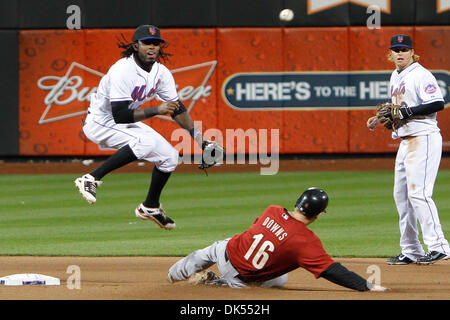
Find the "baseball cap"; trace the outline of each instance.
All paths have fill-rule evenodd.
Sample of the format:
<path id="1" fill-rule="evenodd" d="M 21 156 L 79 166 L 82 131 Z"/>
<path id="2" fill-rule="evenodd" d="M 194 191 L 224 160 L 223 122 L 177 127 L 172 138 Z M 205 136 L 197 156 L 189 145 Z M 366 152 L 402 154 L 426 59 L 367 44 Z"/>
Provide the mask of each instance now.
<path id="1" fill-rule="evenodd" d="M 406 35 L 398 34 L 400 35 L 396 35 L 391 38 L 391 44 L 389 48 L 400 47 L 406 47 L 412 49 L 413 47 L 413 45 L 412 40 L 410 36 Z"/>
<path id="2" fill-rule="evenodd" d="M 161 38 L 160 33 L 160 31 L 158 27 L 151 25 L 141 25 L 136 28 L 136 29 L 133 36 L 133 42 L 140 40 L 152 39 L 156 39 L 162 42 L 165 42 L 165 40 Z"/>

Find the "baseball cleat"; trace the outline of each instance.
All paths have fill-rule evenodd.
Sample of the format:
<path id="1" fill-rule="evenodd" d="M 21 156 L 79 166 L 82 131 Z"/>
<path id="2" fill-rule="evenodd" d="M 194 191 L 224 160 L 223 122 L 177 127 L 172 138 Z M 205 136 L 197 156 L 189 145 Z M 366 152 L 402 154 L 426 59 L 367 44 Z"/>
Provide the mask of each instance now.
<path id="1" fill-rule="evenodd" d="M 446 254 L 438 252 L 439 251 L 431 251 L 426 255 L 417 259 L 416 263 L 419 264 L 427 265 L 441 260 L 445 260 L 450 259 L 450 256 Z"/>
<path id="2" fill-rule="evenodd" d="M 159 226 L 167 230 L 170 230 L 176 227 L 176 225 L 174 221 L 166 215 L 161 203 L 159 208 L 147 208 L 141 203 L 135 210 L 135 216 L 143 220 L 151 220 L 155 222 Z"/>
<path id="3" fill-rule="evenodd" d="M 100 181 L 96 181 L 94 177 L 89 174 L 87 174 L 83 176 L 78 178 L 74 181 L 75 185 L 78 187 L 79 191 L 85 200 L 90 204 L 94 204 L 96 201 L 96 191 L 97 187 L 101 185 L 103 183 Z"/>
<path id="4" fill-rule="evenodd" d="M 402 254 L 396 255 L 398 256 L 392 257 L 387 259 L 387 264 L 392 265 L 405 265 L 413 263 L 415 263 L 415 261 L 414 261 L 401 253 Z"/>

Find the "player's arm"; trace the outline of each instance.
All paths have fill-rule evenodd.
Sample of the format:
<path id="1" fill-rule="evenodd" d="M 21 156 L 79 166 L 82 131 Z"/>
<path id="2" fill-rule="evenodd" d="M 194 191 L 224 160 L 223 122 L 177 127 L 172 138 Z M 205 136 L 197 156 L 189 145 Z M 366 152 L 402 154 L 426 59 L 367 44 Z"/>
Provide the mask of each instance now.
<path id="1" fill-rule="evenodd" d="M 115 101 L 111 103 L 112 113 L 115 123 L 132 123 L 142 121 L 156 115 L 171 114 L 178 108 L 177 102 L 165 102 L 157 107 L 138 109 L 129 109 L 128 107 L 131 101 Z"/>
<path id="2" fill-rule="evenodd" d="M 402 106 L 399 110 L 399 115 L 400 119 L 407 119 L 414 116 L 419 115 L 426 115 L 434 113 L 440 111 L 444 109 L 444 101 L 443 97 L 436 80 L 434 76 L 428 71 L 422 74 L 417 78 L 417 82 L 415 83 L 416 93 L 418 97 L 422 104 L 415 106 Z"/>
<path id="3" fill-rule="evenodd" d="M 181 101 L 177 101 L 179 106 L 172 115 L 172 117 L 177 124 L 182 128 L 186 130 L 187 130 L 197 143 L 198 143 L 201 147 L 203 138 L 201 133 L 199 129 L 196 128 L 192 119 L 190 115 L 187 111 L 187 110 Z"/>
<path id="4" fill-rule="evenodd" d="M 444 108 L 444 102 L 442 101 L 437 101 L 427 104 L 423 104 L 416 106 L 411 107 L 405 106 L 400 108 L 399 111 L 400 119 L 407 119 L 413 116 L 418 115 L 426 115 L 443 110 Z"/>
<path id="5" fill-rule="evenodd" d="M 172 115 L 172 119 L 182 128 L 188 131 L 195 141 L 202 147 L 203 138 L 200 130 L 195 127 L 192 119 L 186 108 L 182 102 L 178 99 L 178 108 L 174 111 Z M 176 90 L 176 85 L 172 73 L 168 69 L 163 66 L 162 65 L 160 70 L 162 73 L 161 80 L 161 84 L 157 93 L 158 97 L 163 101 L 174 100 L 178 98 L 178 94 Z"/>
<path id="6" fill-rule="evenodd" d="M 339 263 L 335 262 L 329 266 L 326 270 L 321 273 L 319 276 L 338 285 L 349 288 L 354 290 L 363 291 L 382 291 L 387 290 L 380 286 L 374 285 L 363 278 L 354 272 L 350 271 Z"/>

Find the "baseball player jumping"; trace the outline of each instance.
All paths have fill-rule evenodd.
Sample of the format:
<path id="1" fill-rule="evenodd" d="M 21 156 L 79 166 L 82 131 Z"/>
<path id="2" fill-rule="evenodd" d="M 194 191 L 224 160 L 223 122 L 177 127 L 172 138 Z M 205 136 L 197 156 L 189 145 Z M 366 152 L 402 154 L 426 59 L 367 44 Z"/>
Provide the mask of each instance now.
<path id="1" fill-rule="evenodd" d="M 227 239 L 215 242 L 210 246 L 192 253 L 180 260 L 170 267 L 167 280 L 171 283 L 188 279 L 195 284 L 223 285 L 235 288 L 245 287 L 252 285 L 267 287 L 280 287 L 288 281 L 288 272 L 301 267 L 311 272 L 317 278 L 322 277 L 336 284 L 359 291 L 383 291 L 387 289 L 377 284 L 373 284 L 333 260 L 326 252 L 320 240 L 307 226 L 316 220 L 321 213 L 325 211 L 328 205 L 328 195 L 324 190 L 317 188 L 308 188 L 297 200 L 293 211 L 289 211 L 281 206 L 269 206 L 255 221 L 247 231 Z M 221 278 L 212 271 L 203 271 L 216 263 L 221 276 Z"/>
<path id="2" fill-rule="evenodd" d="M 169 114 L 181 127 L 189 131 L 191 135 L 202 148 L 220 147 L 214 142 L 203 139 L 201 132 L 197 129 L 185 107 L 179 99 L 172 73 L 159 60 L 167 60 L 167 55 L 164 51 L 165 40 L 161 38 L 160 31 L 156 26 L 148 25 L 141 25 L 135 30 L 132 43 L 120 45 L 126 50 L 121 53 L 123 58 L 117 61 L 102 78 L 99 84 L 97 92 L 91 96 L 91 101 L 87 116 L 82 130 L 88 138 L 102 147 L 117 149 L 117 152 L 110 157 L 101 165 L 90 173 L 76 179 L 75 184 L 84 198 L 91 204 L 95 203 L 97 187 L 102 183 L 101 179 L 110 172 L 136 160 L 144 160 L 155 164 L 147 197 L 135 210 L 135 215 L 139 218 L 145 220 L 152 220 L 164 229 L 172 229 L 176 226 L 174 221 L 167 216 L 159 200 L 162 191 L 171 174 L 178 165 L 178 151 L 156 131 L 141 121 L 157 115 Z M 151 108 L 138 108 L 143 104 L 154 96 L 163 102 L 160 106 Z"/>
<path id="3" fill-rule="evenodd" d="M 412 263 L 429 264 L 450 258 L 450 246 L 443 233 L 436 206 L 432 198 L 433 189 L 441 158 L 442 148 L 442 137 L 436 121 L 437 112 L 444 109 L 444 100 L 434 75 L 418 63 L 419 58 L 414 52 L 412 40 L 408 35 L 396 35 L 392 37 L 388 59 L 394 63 L 396 67 L 390 78 L 390 88 L 392 103 L 397 106 L 392 109 L 388 116 L 392 121 L 399 121 L 400 125 L 388 126 L 393 128 L 392 137 L 401 139 L 395 162 L 394 198 L 399 216 L 401 254 L 388 259 L 388 264 L 403 265 Z M 367 126 L 371 131 L 386 119 L 375 116 L 368 119 Z M 422 228 L 423 241 L 428 248 L 426 256 L 420 241 L 417 220 Z"/>

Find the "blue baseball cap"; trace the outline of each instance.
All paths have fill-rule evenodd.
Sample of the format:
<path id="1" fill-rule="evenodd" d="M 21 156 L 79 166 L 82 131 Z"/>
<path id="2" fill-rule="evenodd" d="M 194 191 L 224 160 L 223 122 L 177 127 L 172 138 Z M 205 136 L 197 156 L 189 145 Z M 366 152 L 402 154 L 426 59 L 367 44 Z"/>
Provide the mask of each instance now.
<path id="1" fill-rule="evenodd" d="M 133 42 L 140 40 L 154 39 L 158 40 L 162 42 L 167 42 L 163 39 L 162 39 L 160 35 L 160 31 L 158 27 L 151 25 L 140 25 L 135 31 L 133 37 Z"/>
<path id="2" fill-rule="evenodd" d="M 391 44 L 389 48 L 400 47 L 406 47 L 412 49 L 413 47 L 413 45 L 411 37 L 407 35 L 405 35 L 399 34 L 401 35 L 396 35 L 391 38 Z"/>

